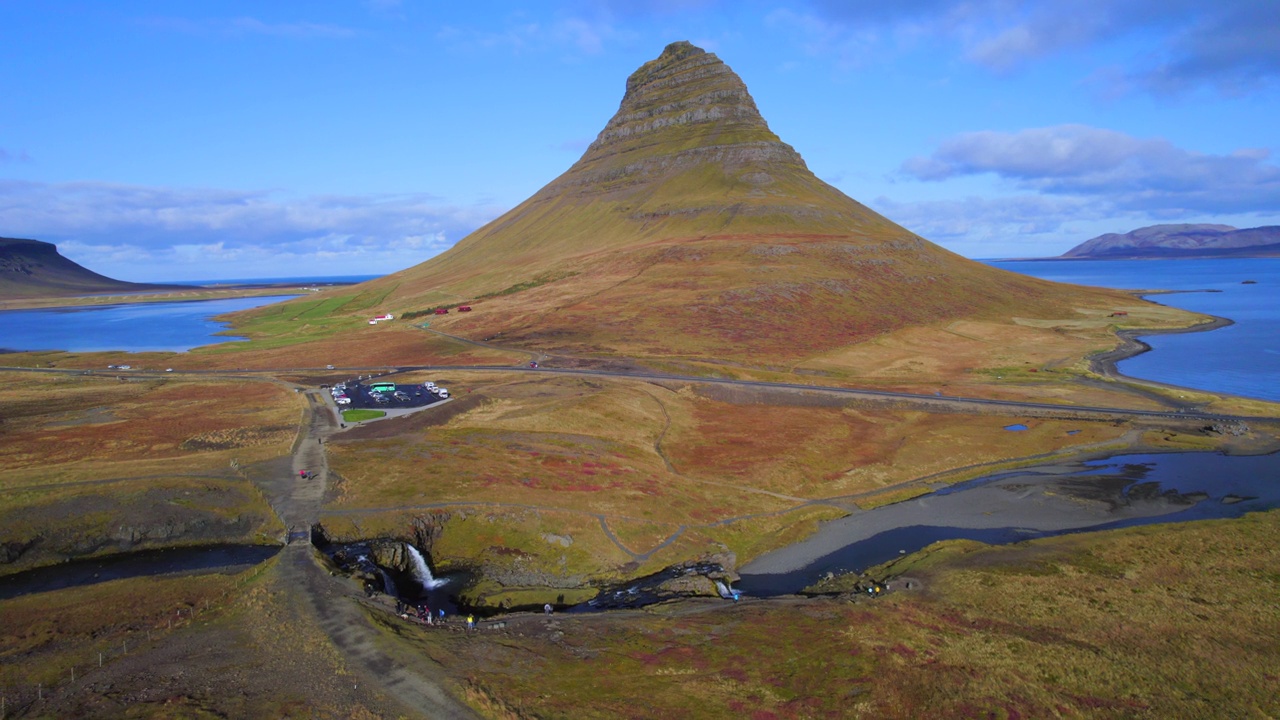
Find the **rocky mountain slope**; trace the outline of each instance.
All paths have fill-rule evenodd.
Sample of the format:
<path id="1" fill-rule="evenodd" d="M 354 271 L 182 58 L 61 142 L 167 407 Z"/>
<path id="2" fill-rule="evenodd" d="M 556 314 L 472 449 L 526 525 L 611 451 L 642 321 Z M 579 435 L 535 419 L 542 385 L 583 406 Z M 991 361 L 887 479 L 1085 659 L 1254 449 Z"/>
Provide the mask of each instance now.
<path id="1" fill-rule="evenodd" d="M 381 307 L 396 314 L 467 303 L 475 311 L 433 317 L 432 327 L 473 338 L 501 337 L 504 344 L 551 352 L 658 357 L 693 356 L 757 362 L 784 362 L 845 346 L 900 327 L 974 316 L 1061 314 L 1066 307 L 1100 301 L 1097 294 L 1016 275 L 956 256 L 892 222 L 815 177 L 799 154 L 770 130 L 742 80 L 717 57 L 686 42 L 677 42 L 629 76 L 619 109 L 578 162 L 527 200 L 430 261 L 370 283 L 367 291 L 384 293 Z"/>
<path id="2" fill-rule="evenodd" d="M 1093 238 L 1064 253 L 1063 258 L 1121 259 L 1127 258 L 1232 257 L 1280 257 L 1280 226 L 1274 226 L 1240 229 L 1227 225 L 1209 224 L 1164 224 L 1140 228 L 1124 234 L 1110 233 Z"/>
<path id="3" fill-rule="evenodd" d="M 0 299 L 69 296 L 97 293 L 120 292 L 137 292 L 164 288 L 165 286 L 134 283 L 113 279 L 94 272 L 60 255 L 55 245 L 47 242 L 27 239 L 0 238 Z"/>

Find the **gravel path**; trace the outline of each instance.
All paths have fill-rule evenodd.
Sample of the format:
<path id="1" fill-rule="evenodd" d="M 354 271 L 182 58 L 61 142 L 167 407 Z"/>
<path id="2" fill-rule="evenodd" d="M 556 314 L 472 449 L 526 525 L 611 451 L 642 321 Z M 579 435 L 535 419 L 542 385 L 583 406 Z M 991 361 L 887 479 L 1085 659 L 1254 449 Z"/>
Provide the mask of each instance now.
<path id="1" fill-rule="evenodd" d="M 312 545 L 304 541 L 291 543 L 283 552 L 279 568 L 284 584 L 302 593 L 315 621 L 327 634 L 353 668 L 361 671 L 367 682 L 376 683 L 413 713 L 424 717 L 445 719 L 478 717 L 473 711 L 453 698 L 434 680 L 408 668 L 380 648 L 381 632 L 371 625 L 360 604 L 360 594 L 352 584 L 339 577 L 333 577 L 319 563 Z M 328 470 L 323 440 L 339 429 L 337 420 L 322 391 L 307 390 L 308 413 L 295 446 L 292 465 L 294 483 L 290 493 L 275 504 L 294 540 L 317 521 L 324 502 Z"/>

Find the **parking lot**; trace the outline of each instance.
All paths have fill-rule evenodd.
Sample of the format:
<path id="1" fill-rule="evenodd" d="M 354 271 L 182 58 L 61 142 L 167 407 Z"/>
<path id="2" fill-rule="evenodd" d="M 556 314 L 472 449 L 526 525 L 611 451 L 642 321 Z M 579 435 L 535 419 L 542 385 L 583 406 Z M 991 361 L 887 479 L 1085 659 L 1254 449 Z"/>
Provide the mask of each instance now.
<path id="1" fill-rule="evenodd" d="M 388 410 L 421 408 L 446 400 L 449 396 L 448 389 L 435 387 L 434 383 L 412 384 L 403 384 L 384 381 L 371 380 L 367 381 L 349 381 L 332 386 L 329 391 L 339 409 L 357 409 Z"/>

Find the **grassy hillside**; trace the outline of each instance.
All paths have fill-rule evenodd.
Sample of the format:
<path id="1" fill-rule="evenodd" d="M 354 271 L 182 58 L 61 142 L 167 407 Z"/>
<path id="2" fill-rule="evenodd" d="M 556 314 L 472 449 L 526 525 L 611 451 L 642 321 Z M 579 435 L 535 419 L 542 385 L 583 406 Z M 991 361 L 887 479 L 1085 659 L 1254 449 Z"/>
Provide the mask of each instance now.
<path id="1" fill-rule="evenodd" d="M 474 312 L 432 318 L 433 328 L 475 339 L 501 336 L 505 344 L 549 352 L 655 358 L 709 357 L 758 365 L 787 363 L 848 346 L 896 329 L 962 318 L 1064 317 L 1081 308 L 1101 309 L 1133 299 L 1113 293 L 1057 285 L 997 270 L 952 254 L 886 219 L 813 176 L 798 153 L 769 130 L 740 78 L 717 58 L 686 43 L 676 43 L 631 75 L 620 109 L 577 163 L 526 201 L 430 261 L 365 285 L 360 311 L 417 312 L 443 306 L 470 304 Z M 352 305 L 320 309 L 331 316 L 353 313 Z"/>

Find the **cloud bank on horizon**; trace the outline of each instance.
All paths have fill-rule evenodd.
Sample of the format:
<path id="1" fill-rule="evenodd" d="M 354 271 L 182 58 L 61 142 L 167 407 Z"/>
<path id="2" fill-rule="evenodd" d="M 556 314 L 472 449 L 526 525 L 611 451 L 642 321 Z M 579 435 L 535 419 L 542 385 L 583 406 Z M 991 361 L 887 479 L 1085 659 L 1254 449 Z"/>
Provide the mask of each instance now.
<path id="1" fill-rule="evenodd" d="M 517 11 L 502 3 L 437 4 L 418 0 L 373 0 L 320 6 L 298 1 L 173 4 L 139 0 L 96 6 L 55 0 L 0 8 L 0 236 L 43 238 L 92 270 L 135 281 L 387 273 L 425 261 L 534 192 L 572 164 L 618 106 L 626 76 L 672 40 L 687 39 L 717 54 L 742 76 L 775 132 L 798 149 L 818 176 L 925 237 L 969 257 L 1054 256 L 1092 236 L 1160 222 L 1219 222 L 1243 226 L 1280 224 L 1280 165 L 1276 163 L 1274 119 L 1280 109 L 1280 3 L 1239 0 L 923 0 L 911 3 L 829 0 L 563 0 Z"/>

